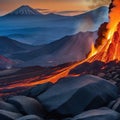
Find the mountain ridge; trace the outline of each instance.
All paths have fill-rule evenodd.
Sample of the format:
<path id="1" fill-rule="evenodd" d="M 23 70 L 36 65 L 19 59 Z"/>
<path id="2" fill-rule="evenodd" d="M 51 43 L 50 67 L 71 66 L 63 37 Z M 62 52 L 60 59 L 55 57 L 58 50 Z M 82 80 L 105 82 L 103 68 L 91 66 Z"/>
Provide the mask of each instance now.
<path id="1" fill-rule="evenodd" d="M 34 46 L 22 43 L 21 43 L 17 41 L 4 36 L 0 36 L 0 54 L 2 55 L 14 53 L 22 51 L 30 50 L 34 48 Z"/>
<path id="2" fill-rule="evenodd" d="M 78 16 L 83 15 L 92 11 L 94 11 L 98 9 L 101 10 L 99 9 L 104 9 L 104 10 L 108 8 L 107 6 L 102 6 L 94 9 L 81 14 L 71 16 L 67 15 L 63 15 L 55 13 L 49 12 L 51 13 L 45 14 L 40 13 L 38 10 L 37 10 L 28 5 L 23 5 L 10 12 L 2 16 L 0 16 L 1 17 L 11 15 L 11 16 L 14 15 L 22 15 L 22 16 L 26 15 L 30 16 L 28 15 L 33 15 L 33 16 L 37 15 L 40 16 L 38 15 L 47 16 L 55 16 L 68 17 L 80 17 Z"/>
<path id="3" fill-rule="evenodd" d="M 56 66 L 56 65 L 65 63 L 73 61 L 72 62 L 85 58 L 88 53 L 90 49 L 91 43 L 94 42 L 97 37 L 97 32 L 81 32 L 79 33 L 74 35 L 68 36 L 66 36 L 60 39 L 48 44 L 40 46 L 38 49 L 26 52 L 22 52 L 17 54 L 13 54 L 9 57 L 12 59 L 16 59 L 26 62 L 19 66 L 34 66 L 38 65 L 43 66 Z M 84 46 L 86 47 L 83 47 Z M 87 49 L 84 49 L 85 48 Z"/>
<path id="4" fill-rule="evenodd" d="M 8 36 L 9 38 L 17 40 L 17 41 L 33 45 L 41 45 L 49 43 L 61 38 L 67 35 L 70 35 L 75 34 L 81 31 L 81 32 L 92 31 L 96 31 L 101 24 L 101 23 L 109 21 L 108 20 L 108 7 L 104 6 L 99 8 L 98 8 L 95 10 L 93 10 L 75 17 L 70 16 L 68 17 L 64 16 L 59 16 L 52 14 L 50 14 L 42 16 L 36 15 L 38 16 L 6 16 L 2 18 L 0 18 L 0 23 L 3 23 L 1 24 L 0 25 L 0 36 Z M 97 13 L 97 18 L 96 16 Z"/>

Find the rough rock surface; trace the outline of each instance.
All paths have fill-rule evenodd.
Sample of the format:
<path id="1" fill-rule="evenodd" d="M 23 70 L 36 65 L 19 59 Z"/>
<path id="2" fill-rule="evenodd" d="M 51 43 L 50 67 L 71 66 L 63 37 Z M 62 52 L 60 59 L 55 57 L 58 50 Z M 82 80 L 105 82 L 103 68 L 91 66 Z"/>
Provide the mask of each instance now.
<path id="1" fill-rule="evenodd" d="M 44 120 L 38 116 L 34 115 L 27 115 L 22 117 L 21 117 L 15 120 Z"/>
<path id="2" fill-rule="evenodd" d="M 18 108 L 21 113 L 26 114 L 32 114 L 40 116 L 44 115 L 43 114 L 43 109 L 41 105 L 38 101 L 33 98 L 28 97 L 24 96 L 15 96 L 10 98 L 9 97 L 8 102 L 14 105 Z"/>
<path id="3" fill-rule="evenodd" d="M 13 105 L 6 102 L 2 100 L 0 102 L 0 108 L 1 110 L 5 110 L 13 112 L 18 112 L 18 109 Z"/>
<path id="4" fill-rule="evenodd" d="M 115 100 L 110 103 L 109 106 L 110 108 L 120 113 L 120 98 L 119 98 Z"/>
<path id="5" fill-rule="evenodd" d="M 0 120 L 14 120 L 22 116 L 20 113 L 17 113 L 4 110 L 0 110 Z"/>
<path id="6" fill-rule="evenodd" d="M 120 118 L 120 113 L 118 113 L 112 110 L 108 109 L 97 109 L 93 110 L 90 110 L 82 113 L 76 116 L 72 119 L 70 120 L 119 120 Z"/>
<path id="7" fill-rule="evenodd" d="M 47 90 L 48 89 L 54 84 L 50 82 L 46 83 L 45 83 L 32 88 L 32 89 L 29 90 L 29 92 L 28 96 L 32 97 L 36 97 Z"/>
<path id="8" fill-rule="evenodd" d="M 104 106 L 114 99 L 118 96 L 117 92 L 117 87 L 109 82 L 101 78 L 94 76 L 90 75 L 87 75 L 78 77 L 73 77 L 65 78 L 60 80 L 54 85 L 52 87 L 42 94 L 38 96 L 38 100 L 42 103 L 48 112 L 52 112 L 52 114 L 56 114 L 66 116 L 73 116 L 79 114 L 84 111 L 87 110 L 97 108 Z"/>

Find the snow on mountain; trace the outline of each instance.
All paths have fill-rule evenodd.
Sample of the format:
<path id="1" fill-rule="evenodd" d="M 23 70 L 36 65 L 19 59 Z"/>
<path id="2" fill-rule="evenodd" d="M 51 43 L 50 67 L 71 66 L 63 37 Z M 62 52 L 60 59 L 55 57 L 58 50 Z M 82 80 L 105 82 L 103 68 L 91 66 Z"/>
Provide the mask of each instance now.
<path id="1" fill-rule="evenodd" d="M 27 5 L 24 5 L 20 7 L 8 14 L 6 15 L 23 15 L 21 16 L 28 15 L 41 15 L 41 13 L 40 13 L 36 10 Z"/>

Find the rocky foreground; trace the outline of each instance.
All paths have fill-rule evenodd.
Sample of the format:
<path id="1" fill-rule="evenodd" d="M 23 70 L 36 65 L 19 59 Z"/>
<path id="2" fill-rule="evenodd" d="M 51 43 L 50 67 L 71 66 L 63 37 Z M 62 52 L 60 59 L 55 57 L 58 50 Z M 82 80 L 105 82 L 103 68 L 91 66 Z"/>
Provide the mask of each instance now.
<path id="1" fill-rule="evenodd" d="M 0 120 L 120 120 L 120 103 L 119 90 L 115 83 L 96 76 L 90 75 L 84 75 L 82 76 L 74 77 L 70 77 L 64 78 L 53 84 L 49 82 L 32 88 L 26 91 L 20 95 L 18 96 L 13 96 L 3 99 L 1 97 L 0 104 Z M 102 76 L 103 74 L 104 73 L 99 74 Z"/>

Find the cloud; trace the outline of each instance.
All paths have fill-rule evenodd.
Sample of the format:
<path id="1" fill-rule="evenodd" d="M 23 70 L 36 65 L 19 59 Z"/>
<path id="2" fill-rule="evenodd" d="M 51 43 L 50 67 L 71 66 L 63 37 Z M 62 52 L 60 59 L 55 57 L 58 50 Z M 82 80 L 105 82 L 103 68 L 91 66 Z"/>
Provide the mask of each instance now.
<path id="1" fill-rule="evenodd" d="M 49 9 L 36 8 L 36 10 L 46 14 L 47 13 L 54 13 L 64 15 L 75 15 L 80 14 L 88 11 L 84 10 L 73 10 L 59 11 L 52 11 Z"/>
<path id="2" fill-rule="evenodd" d="M 37 8 L 34 10 L 36 10 L 43 13 L 44 14 L 50 13 L 50 10 L 48 9 Z"/>
<path id="3" fill-rule="evenodd" d="M 78 10 L 69 10 L 67 11 L 62 11 L 56 12 L 54 13 L 65 15 L 71 15 L 80 14 L 86 12 L 88 11 L 86 11 L 82 10 L 84 11 Z"/>
<path id="4" fill-rule="evenodd" d="M 75 11 L 64 11 L 56 12 L 62 14 L 75 13 L 79 13 L 77 12 L 81 13 L 80 12 L 82 13 L 87 11 L 74 10 Z"/>
<path id="5" fill-rule="evenodd" d="M 41 11 L 48 11 L 50 9 L 48 9 L 36 8 L 36 10 Z"/>

